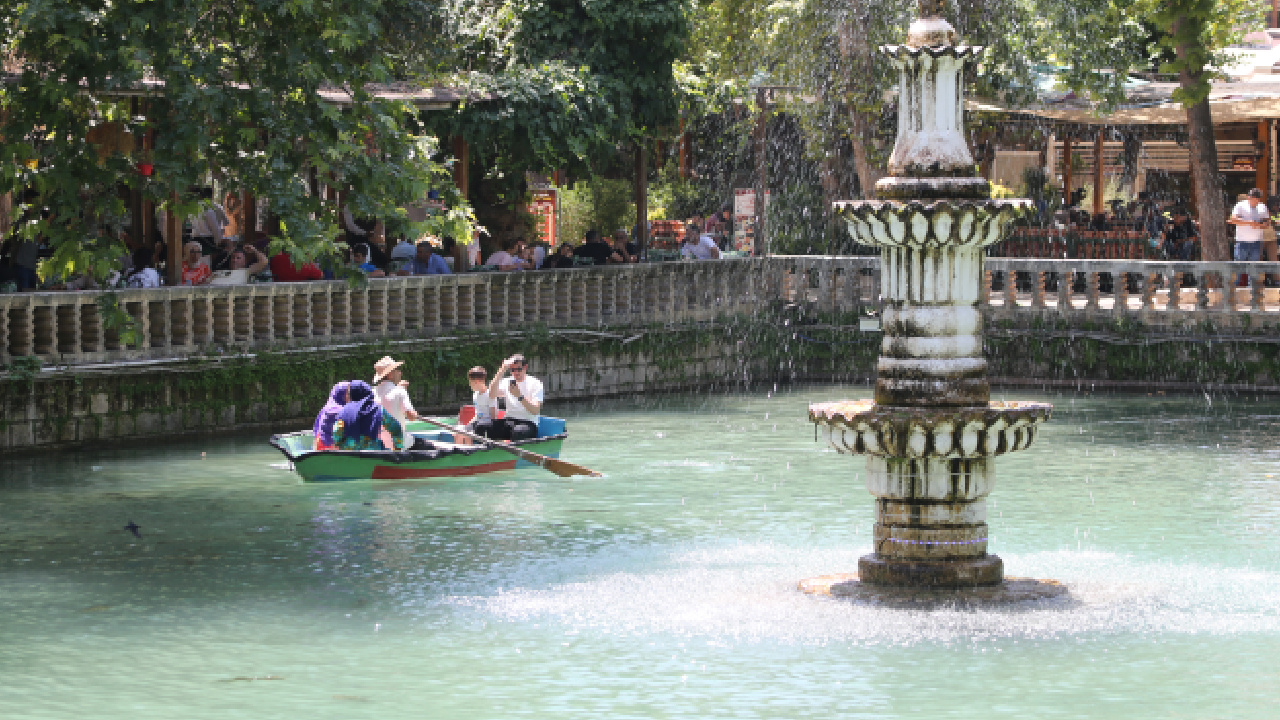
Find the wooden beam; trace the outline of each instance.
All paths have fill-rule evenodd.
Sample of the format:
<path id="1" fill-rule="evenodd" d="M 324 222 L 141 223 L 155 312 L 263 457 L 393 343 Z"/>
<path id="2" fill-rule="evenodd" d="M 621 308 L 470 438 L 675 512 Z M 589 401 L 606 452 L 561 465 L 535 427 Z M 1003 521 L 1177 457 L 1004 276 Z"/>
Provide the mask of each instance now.
<path id="1" fill-rule="evenodd" d="M 452 139 L 452 151 L 456 161 L 453 167 L 453 178 L 456 186 L 464 198 L 468 198 L 469 176 L 469 147 L 464 137 L 455 135 Z"/>
<path id="2" fill-rule="evenodd" d="M 242 239 L 251 242 L 256 240 L 257 214 L 257 208 L 256 197 L 250 192 L 246 190 L 242 194 L 243 220 Z"/>
<path id="3" fill-rule="evenodd" d="M 1072 178 L 1072 162 L 1073 156 L 1072 139 L 1072 135 L 1066 135 L 1063 139 L 1064 148 L 1063 153 L 1064 175 L 1064 202 L 1067 208 L 1071 207 Z"/>
<path id="4" fill-rule="evenodd" d="M 1096 136 L 1094 147 L 1094 186 L 1093 211 L 1095 215 L 1104 213 L 1105 207 L 1103 196 L 1104 188 L 1103 162 L 1104 138 L 1104 133 L 1100 130 Z"/>
<path id="5" fill-rule="evenodd" d="M 648 237 L 647 202 L 647 172 L 648 168 L 647 149 L 644 142 L 637 142 L 634 151 L 634 197 L 637 213 L 636 240 L 640 256 L 646 258 Z"/>
<path id="6" fill-rule="evenodd" d="M 754 255 L 766 254 L 765 223 L 766 219 L 765 202 L 768 184 L 767 169 L 767 130 L 768 118 L 766 89 L 760 88 L 757 94 L 758 113 L 754 135 L 756 171 L 755 216 L 754 239 Z"/>
<path id="7" fill-rule="evenodd" d="M 689 143 L 688 136 L 685 130 L 686 120 L 681 116 L 680 121 L 679 158 L 678 163 L 680 179 L 687 179 L 689 176 Z"/>
<path id="8" fill-rule="evenodd" d="M 1272 152 L 1270 122 L 1266 120 L 1257 122 L 1257 142 L 1260 146 L 1260 152 L 1256 164 L 1255 186 L 1264 193 L 1264 197 L 1269 194 L 1270 186 L 1270 161 Z"/>
<path id="9" fill-rule="evenodd" d="M 168 284 L 172 286 L 178 286 L 182 284 L 182 236 L 180 220 L 175 207 L 178 201 L 178 196 L 175 190 L 170 195 L 170 206 L 165 215 L 166 260 Z"/>

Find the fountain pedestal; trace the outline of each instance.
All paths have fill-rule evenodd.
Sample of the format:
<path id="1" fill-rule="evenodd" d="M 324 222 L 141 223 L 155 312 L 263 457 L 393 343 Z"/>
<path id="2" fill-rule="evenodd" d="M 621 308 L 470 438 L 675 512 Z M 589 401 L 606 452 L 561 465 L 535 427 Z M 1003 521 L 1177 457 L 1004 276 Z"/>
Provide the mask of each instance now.
<path id="1" fill-rule="evenodd" d="M 994 457 L 1028 447 L 1035 438 L 1037 424 L 1050 418 L 1048 404 L 991 402 L 983 346 L 981 302 L 984 248 L 1002 239 L 1011 222 L 1032 209 L 1029 200 L 992 200 L 988 181 L 978 176 L 963 134 L 962 70 L 983 48 L 955 45 L 955 32 L 940 14 L 940 1 L 921 0 L 921 17 L 913 22 L 905 45 L 880 48 L 900 69 L 899 132 L 888 167 L 892 175 L 876 183 L 877 200 L 834 204 L 858 243 L 881 247 L 884 335 L 878 364 L 874 399 L 811 404 L 808 414 L 830 446 L 843 453 L 866 456 L 866 488 L 876 497 L 875 552 L 859 561 L 859 580 L 870 586 L 909 588 L 956 588 L 1000 585 L 1004 579 L 1002 560 L 987 552 L 986 498 L 995 484 Z"/>

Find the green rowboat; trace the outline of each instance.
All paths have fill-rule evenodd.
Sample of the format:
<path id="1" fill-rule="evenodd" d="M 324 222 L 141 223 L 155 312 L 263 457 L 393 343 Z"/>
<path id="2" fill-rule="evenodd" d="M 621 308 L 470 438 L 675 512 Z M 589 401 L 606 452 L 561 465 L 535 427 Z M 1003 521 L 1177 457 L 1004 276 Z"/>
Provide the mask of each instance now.
<path id="1" fill-rule="evenodd" d="M 396 480 L 465 477 L 499 471 L 536 466 L 503 450 L 479 445 L 464 445 L 455 443 L 453 434 L 422 422 L 408 422 L 406 430 L 415 438 L 414 449 L 399 451 L 374 450 L 356 451 L 314 451 L 314 438 L 311 430 L 271 436 L 270 443 L 284 454 L 305 481 L 324 481 L 357 479 Z M 558 457 L 562 443 L 567 437 L 564 419 L 543 416 L 539 420 L 539 437 L 512 443 L 520 448 L 551 457 Z M 445 418 L 444 422 L 456 423 Z"/>

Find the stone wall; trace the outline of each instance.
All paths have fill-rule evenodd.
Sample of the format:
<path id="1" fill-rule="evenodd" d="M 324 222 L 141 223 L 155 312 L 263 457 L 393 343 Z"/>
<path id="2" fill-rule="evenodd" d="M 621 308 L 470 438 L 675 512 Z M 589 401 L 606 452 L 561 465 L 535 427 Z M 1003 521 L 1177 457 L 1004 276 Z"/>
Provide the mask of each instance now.
<path id="1" fill-rule="evenodd" d="M 713 389 L 755 382 L 751 369 L 762 365 L 743 353 L 741 326 L 629 329 L 625 332 L 594 331 L 530 334 L 510 333 L 462 336 L 425 341 L 371 345 L 89 369 L 67 369 L 0 381 L 0 452 L 127 439 L 146 439 L 255 427 L 308 427 L 334 381 L 371 378 L 373 362 L 386 353 L 407 361 L 405 372 L 415 404 L 423 411 L 451 413 L 471 398 L 465 382 L 465 369 L 480 363 L 492 373 L 505 355 L 523 351 L 532 361 L 532 374 L 544 381 L 551 415 L 558 401 L 688 389 Z"/>

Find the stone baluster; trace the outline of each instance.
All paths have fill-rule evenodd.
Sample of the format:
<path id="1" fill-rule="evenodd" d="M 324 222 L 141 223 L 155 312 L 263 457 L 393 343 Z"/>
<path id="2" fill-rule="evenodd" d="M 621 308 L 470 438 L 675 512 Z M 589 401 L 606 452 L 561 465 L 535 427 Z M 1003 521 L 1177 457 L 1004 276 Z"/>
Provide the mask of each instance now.
<path id="1" fill-rule="evenodd" d="M 312 295 L 309 288 L 305 285 L 299 285 L 292 294 L 292 337 L 304 340 L 310 339 L 313 335 L 312 324 Z"/>
<path id="2" fill-rule="evenodd" d="M 352 291 L 345 282 L 331 290 L 329 298 L 331 338 L 344 338 L 352 335 L 351 320 L 351 301 Z"/>
<path id="3" fill-rule="evenodd" d="M 457 293 L 456 278 L 451 277 L 441 282 L 439 290 L 439 314 L 441 330 L 450 330 L 458 327 L 457 302 Z"/>
<path id="4" fill-rule="evenodd" d="M 522 274 L 518 284 L 508 291 L 509 313 L 509 326 L 516 327 L 539 322 L 541 317 L 541 287 L 545 273 Z"/>
<path id="5" fill-rule="evenodd" d="M 330 290 L 324 288 L 314 292 L 310 293 L 310 309 L 309 314 L 311 321 L 311 337 L 316 338 L 329 338 L 332 334 L 331 317 Z"/>
<path id="6" fill-rule="evenodd" d="M 537 313 L 536 321 L 551 326 L 556 320 L 558 309 L 559 279 L 563 271 L 554 271 L 549 273 L 541 274 L 536 278 L 537 300 L 535 305 Z"/>
<path id="7" fill-rule="evenodd" d="M 994 293 L 994 272 L 989 266 L 984 268 L 982 275 L 982 285 L 980 293 L 980 301 L 983 306 L 992 306 L 991 298 Z"/>
<path id="8" fill-rule="evenodd" d="M 423 283 L 422 292 L 422 330 L 425 335 L 435 335 L 440 333 L 443 327 L 441 312 L 441 291 L 443 286 L 436 278 L 426 278 Z"/>
<path id="9" fill-rule="evenodd" d="M 1254 312 L 1260 312 L 1264 311 L 1264 286 L 1265 274 L 1256 272 L 1256 266 L 1251 266 L 1249 275 L 1250 285 L 1250 310 Z"/>
<path id="10" fill-rule="evenodd" d="M 12 346 L 13 338 L 10 330 L 11 326 L 10 314 L 16 312 L 13 303 L 8 302 L 6 298 L 0 298 L 0 364 L 7 364 L 13 356 Z"/>
<path id="11" fill-rule="evenodd" d="M 1031 306 L 1034 309 L 1041 310 L 1046 307 L 1046 290 L 1047 272 L 1042 268 L 1038 268 L 1032 271 Z"/>
<path id="12" fill-rule="evenodd" d="M 494 275 L 487 278 L 488 289 L 485 300 L 487 316 L 486 327 L 499 328 L 505 328 L 513 325 L 509 320 L 512 308 L 513 295 L 519 298 L 522 294 L 519 283 L 523 281 L 525 273 L 508 273 L 501 275 Z"/>
<path id="13" fill-rule="evenodd" d="M 170 305 L 165 299 L 155 299 L 153 298 L 164 298 L 163 291 L 148 293 L 147 311 L 149 316 L 151 331 L 150 348 L 162 350 L 170 347 L 170 328 L 169 315 Z"/>
<path id="14" fill-rule="evenodd" d="M 1143 312 L 1155 309 L 1155 279 L 1156 275 L 1148 268 L 1139 274 L 1139 311 Z"/>
<path id="15" fill-rule="evenodd" d="M 388 314 L 387 297 L 390 280 L 371 280 L 367 293 L 367 319 L 366 332 L 379 335 L 388 332 Z"/>
<path id="16" fill-rule="evenodd" d="M 281 342 L 288 342 L 292 336 L 293 322 L 292 284 L 281 283 L 273 285 L 270 297 L 272 312 L 272 339 Z"/>
<path id="17" fill-rule="evenodd" d="M 1017 277 L 1018 273 L 1013 269 L 1006 266 L 1003 276 L 1003 290 L 1002 290 L 1004 310 L 1007 312 L 1014 310 L 1018 307 L 1017 300 Z"/>
<path id="18" fill-rule="evenodd" d="M 192 343 L 198 347 L 211 345 L 215 341 L 214 320 L 214 299 L 216 290 L 212 288 L 201 288 L 193 299 L 191 308 L 192 336 Z"/>
<path id="19" fill-rule="evenodd" d="M 405 317 L 404 304 L 405 282 L 408 278 L 404 277 L 397 277 L 385 283 L 385 333 L 391 335 L 404 333 L 405 329 L 404 325 Z"/>
<path id="20" fill-rule="evenodd" d="M 623 324 L 631 322 L 633 315 L 633 304 L 632 292 L 635 282 L 636 273 L 634 267 L 627 267 L 619 272 L 614 287 L 614 321 Z"/>
<path id="21" fill-rule="evenodd" d="M 52 306 L 56 320 L 56 339 L 57 353 L 64 362 L 75 360 L 75 356 L 80 353 L 80 320 L 78 308 L 78 303 L 58 302 Z"/>
<path id="22" fill-rule="evenodd" d="M 594 326 L 600 324 L 602 297 L 601 269 L 593 269 L 583 273 L 582 293 L 583 299 L 582 304 L 583 310 L 582 319 L 585 324 Z"/>
<path id="23" fill-rule="evenodd" d="M 352 288 L 348 296 L 348 331 L 351 336 L 360 336 L 368 333 L 368 287 Z"/>
<path id="24" fill-rule="evenodd" d="M 1112 274 L 1114 304 L 1112 310 L 1114 315 L 1121 316 L 1129 312 L 1129 304 L 1130 293 L 1128 288 L 1129 284 L 1129 273 L 1124 271 L 1110 273 Z"/>
<path id="25" fill-rule="evenodd" d="M 457 327 L 467 329 L 476 327 L 476 307 L 475 303 L 477 286 L 473 284 L 459 282 L 456 287 L 457 298 L 456 299 Z"/>
<path id="26" fill-rule="evenodd" d="M 1210 305 L 1210 301 L 1209 286 L 1213 272 L 1206 270 L 1198 270 L 1196 274 L 1195 309 L 1200 311 L 1207 310 Z M 1224 292 L 1224 296 L 1230 290 L 1223 288 Z"/>
<path id="27" fill-rule="evenodd" d="M 80 352 L 88 354 L 98 354 L 107 351 L 104 324 L 96 300 L 91 299 L 79 305 L 81 343 Z"/>
<path id="28" fill-rule="evenodd" d="M 1086 298 L 1085 309 L 1095 311 L 1100 308 L 1101 291 L 1100 286 L 1100 273 L 1095 270 L 1090 265 L 1090 269 L 1086 270 L 1085 274 L 1086 278 Z"/>

